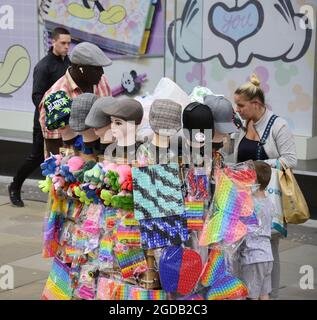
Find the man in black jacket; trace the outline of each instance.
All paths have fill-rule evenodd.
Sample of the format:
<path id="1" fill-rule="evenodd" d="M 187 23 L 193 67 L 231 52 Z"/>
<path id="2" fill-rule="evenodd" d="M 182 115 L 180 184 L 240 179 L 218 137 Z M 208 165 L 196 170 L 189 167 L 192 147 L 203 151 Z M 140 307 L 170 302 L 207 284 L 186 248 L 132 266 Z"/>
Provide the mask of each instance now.
<path id="1" fill-rule="evenodd" d="M 70 65 L 70 60 L 67 54 L 71 40 L 71 37 L 69 31 L 60 27 L 54 29 L 52 33 L 52 46 L 46 56 L 38 62 L 34 69 L 33 76 L 33 83 L 32 98 L 35 108 L 33 127 L 33 141 L 31 153 L 22 165 L 18 170 L 12 182 L 8 187 L 9 194 L 11 203 L 18 207 L 23 207 L 24 204 L 21 198 L 21 188 L 24 181 L 44 160 L 44 141 L 39 119 L 39 111 L 38 107 L 45 93 L 59 78 L 63 76 Z M 61 139 L 54 139 L 51 143 L 63 145 Z"/>

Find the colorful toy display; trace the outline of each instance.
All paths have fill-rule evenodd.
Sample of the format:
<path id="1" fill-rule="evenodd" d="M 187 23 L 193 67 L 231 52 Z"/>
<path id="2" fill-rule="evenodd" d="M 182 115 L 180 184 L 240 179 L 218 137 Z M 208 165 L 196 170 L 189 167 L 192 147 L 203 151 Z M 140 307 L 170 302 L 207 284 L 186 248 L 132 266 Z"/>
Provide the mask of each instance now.
<path id="1" fill-rule="evenodd" d="M 86 160 L 73 156 L 53 156 L 41 166 L 47 179 L 40 184 L 44 192 L 49 192 L 49 201 L 44 226 L 44 236 L 43 257 L 54 257 L 52 268 L 43 293 L 43 299 L 128 300 L 147 300 L 180 299 L 196 300 L 207 299 L 243 299 L 247 294 L 247 289 L 240 280 L 227 272 L 224 257 L 225 245 L 240 242 L 246 234 L 255 229 L 247 227 L 257 225 L 257 218 L 251 195 L 251 186 L 255 181 L 254 171 L 247 167 L 218 169 L 215 174 L 216 190 L 210 208 L 209 175 L 201 169 L 187 168 L 185 174 L 180 173 L 180 167 L 177 163 L 159 164 L 142 167 Z M 210 251 L 208 260 L 202 257 L 202 248 Z"/>
<path id="2" fill-rule="evenodd" d="M 214 243 L 232 244 L 243 238 L 247 233 L 248 229 L 245 223 L 252 222 L 251 220 L 241 218 L 249 217 L 253 215 L 254 211 L 251 189 L 251 185 L 255 183 L 256 177 L 254 170 L 243 171 L 237 170 L 226 169 L 222 170 L 216 170 L 215 176 L 216 184 L 216 189 L 213 200 L 211 212 L 211 216 L 206 220 L 200 240 L 200 245 L 208 245 Z"/>

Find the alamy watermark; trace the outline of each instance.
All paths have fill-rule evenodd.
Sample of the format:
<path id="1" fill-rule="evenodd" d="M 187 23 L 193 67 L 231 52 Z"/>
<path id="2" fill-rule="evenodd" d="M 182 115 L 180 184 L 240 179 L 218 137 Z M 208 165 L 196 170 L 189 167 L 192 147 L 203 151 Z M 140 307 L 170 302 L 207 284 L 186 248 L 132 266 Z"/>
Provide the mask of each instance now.
<path id="1" fill-rule="evenodd" d="M 8 5 L 0 5 L 0 30 L 13 29 L 14 29 L 14 10 L 12 6 Z"/>
<path id="2" fill-rule="evenodd" d="M 144 141 L 143 146 L 135 144 L 130 144 L 123 148 L 116 142 L 112 143 L 105 148 L 104 155 L 109 162 L 117 162 L 116 158 L 126 158 L 127 163 L 133 163 L 136 161 L 141 164 L 143 164 L 145 158 L 151 159 L 157 164 L 162 164 L 175 162 L 177 163 L 179 159 L 184 164 L 193 164 L 197 166 L 204 167 L 207 171 L 211 167 L 213 151 L 213 133 L 211 129 L 193 129 L 191 130 L 183 129 L 181 135 L 176 135 L 177 131 L 169 129 L 170 130 L 158 130 L 157 135 L 160 139 L 164 138 L 167 143 L 167 147 L 160 147 L 158 143 L 157 148 L 153 148 L 153 141 Z M 125 145 L 127 138 L 122 132 L 118 131 L 116 133 L 117 141 L 124 141 L 123 145 Z M 129 131 L 129 136 L 135 137 L 136 133 L 136 127 L 131 124 Z"/>
<path id="3" fill-rule="evenodd" d="M 4 266 L 0 266 L 0 291 L 3 290 L 10 290 L 14 289 L 14 270 L 12 266 L 6 265 L 2 265 Z"/>
<path id="4" fill-rule="evenodd" d="M 302 265 L 300 268 L 299 273 L 304 275 L 300 277 L 299 283 L 299 287 L 303 290 L 314 290 L 314 268 L 310 265 Z"/>

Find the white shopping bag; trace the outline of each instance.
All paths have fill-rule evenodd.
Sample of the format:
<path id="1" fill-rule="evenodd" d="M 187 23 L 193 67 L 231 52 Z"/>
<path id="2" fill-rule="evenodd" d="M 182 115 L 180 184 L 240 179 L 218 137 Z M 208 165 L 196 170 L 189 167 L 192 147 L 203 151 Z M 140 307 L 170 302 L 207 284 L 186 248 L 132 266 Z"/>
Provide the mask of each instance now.
<path id="1" fill-rule="evenodd" d="M 273 218 L 272 223 L 272 228 L 280 233 L 284 236 L 288 235 L 287 234 L 287 231 L 285 227 L 282 203 L 282 194 L 279 181 L 278 174 L 278 169 L 272 168 L 272 172 L 270 182 L 265 191 L 266 191 L 266 195 L 270 198 L 274 206 L 274 211 L 276 211 L 272 214 Z"/>

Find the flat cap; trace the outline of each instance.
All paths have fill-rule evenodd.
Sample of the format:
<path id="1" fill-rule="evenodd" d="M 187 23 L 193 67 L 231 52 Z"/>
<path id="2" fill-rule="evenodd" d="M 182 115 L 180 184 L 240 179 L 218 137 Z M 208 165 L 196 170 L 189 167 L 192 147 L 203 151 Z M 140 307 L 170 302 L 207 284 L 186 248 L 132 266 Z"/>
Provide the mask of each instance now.
<path id="1" fill-rule="evenodd" d="M 159 133 L 162 135 L 174 135 L 175 131 L 179 131 L 181 127 L 182 106 L 172 100 L 168 99 L 157 99 L 152 102 L 149 114 L 149 123 L 153 131 L 158 134 Z"/>
<path id="2" fill-rule="evenodd" d="M 71 55 L 71 62 L 75 64 L 81 65 L 98 66 L 108 66 L 112 64 L 112 62 L 99 47 L 94 44 L 87 42 L 82 42 L 78 44 L 74 47 L 74 48 Z"/>
<path id="3" fill-rule="evenodd" d="M 98 98 L 95 94 L 91 93 L 83 93 L 74 98 L 72 103 L 70 116 L 69 123 L 70 126 L 74 131 L 79 132 L 83 131 L 89 128 L 91 128 L 85 125 L 85 120 L 88 114 L 94 103 L 97 99 Z"/>
<path id="4" fill-rule="evenodd" d="M 85 125 L 92 128 L 101 128 L 106 126 L 111 123 L 110 119 L 110 116 L 106 115 L 106 111 L 111 105 L 116 103 L 116 99 L 115 98 L 111 96 L 106 96 L 108 97 L 99 97 L 94 103 L 87 116 L 85 120 Z"/>
<path id="5" fill-rule="evenodd" d="M 223 134 L 236 132 L 237 129 L 233 122 L 234 110 L 230 101 L 222 96 L 212 95 L 208 95 L 204 97 L 204 102 L 211 110 L 213 115 L 214 121 L 215 130 Z"/>
<path id="6" fill-rule="evenodd" d="M 126 121 L 134 121 L 136 125 L 140 124 L 142 120 L 143 116 L 143 108 L 140 102 L 132 98 L 124 98 L 122 99 L 115 99 L 115 103 L 113 103 L 107 107 L 105 105 L 105 114 L 109 116 L 113 116 L 122 119 Z"/>

